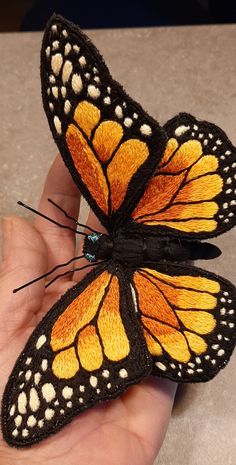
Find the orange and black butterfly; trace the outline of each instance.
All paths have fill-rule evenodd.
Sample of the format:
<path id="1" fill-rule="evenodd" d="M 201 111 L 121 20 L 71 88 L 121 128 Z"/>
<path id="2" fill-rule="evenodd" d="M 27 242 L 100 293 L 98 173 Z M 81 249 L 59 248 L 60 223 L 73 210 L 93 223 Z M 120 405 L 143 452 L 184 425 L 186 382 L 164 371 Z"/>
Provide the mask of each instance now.
<path id="1" fill-rule="evenodd" d="M 95 213 L 107 230 L 107 234 L 90 233 L 84 241 L 84 253 L 87 260 L 99 263 L 81 282 L 67 292 L 54 306 L 35 330 L 17 361 L 6 387 L 3 402 L 3 434 L 8 443 L 17 447 L 29 446 L 57 431 L 76 415 L 99 402 L 116 397 L 131 385 L 152 374 L 179 382 L 206 382 L 227 364 L 235 344 L 235 313 L 236 291 L 231 283 L 213 274 L 185 264 L 187 260 L 215 257 L 218 253 L 215 247 L 199 241 L 221 234 L 235 225 L 236 205 L 236 151 L 222 130 L 210 123 L 199 121 L 187 114 L 180 114 L 168 122 L 163 128 L 126 94 L 120 85 L 112 79 L 102 58 L 92 43 L 79 29 L 59 16 L 53 16 L 46 28 L 42 46 L 41 69 L 43 103 L 53 135 L 64 161 L 77 185 Z"/>

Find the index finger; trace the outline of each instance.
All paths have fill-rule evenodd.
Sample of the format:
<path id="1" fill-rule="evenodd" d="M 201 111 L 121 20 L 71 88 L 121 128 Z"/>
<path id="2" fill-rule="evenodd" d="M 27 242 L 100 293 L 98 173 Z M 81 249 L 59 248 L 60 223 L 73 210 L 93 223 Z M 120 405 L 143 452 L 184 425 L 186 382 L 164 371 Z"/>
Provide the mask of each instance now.
<path id="1" fill-rule="evenodd" d="M 48 202 L 48 198 L 50 198 L 64 209 L 72 217 L 78 218 L 80 206 L 80 193 L 64 163 L 59 154 L 54 161 L 49 171 L 39 205 L 39 211 L 60 223 L 71 227 L 77 228 L 74 223 L 63 215 L 58 209 Z M 35 226 L 42 236 L 46 244 L 48 255 L 48 270 L 57 265 L 65 262 L 74 256 L 75 248 L 75 233 L 67 229 L 64 229 L 38 216 L 35 221 Z"/>

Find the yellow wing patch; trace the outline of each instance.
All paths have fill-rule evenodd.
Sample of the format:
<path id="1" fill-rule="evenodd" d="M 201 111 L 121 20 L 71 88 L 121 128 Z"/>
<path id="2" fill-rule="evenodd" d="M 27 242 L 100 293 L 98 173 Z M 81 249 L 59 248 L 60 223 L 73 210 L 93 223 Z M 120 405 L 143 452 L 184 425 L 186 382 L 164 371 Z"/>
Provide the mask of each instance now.
<path id="1" fill-rule="evenodd" d="M 149 150 L 146 143 L 134 138 L 122 141 L 124 135 L 124 131 L 121 125 L 117 122 L 111 120 L 101 121 L 101 112 L 96 106 L 86 101 L 82 101 L 77 106 L 74 113 L 74 120 L 76 124 L 70 124 L 66 133 L 66 141 L 76 169 L 85 185 L 101 210 L 107 215 L 116 212 L 123 202 L 130 182 L 133 176 L 144 163 L 147 159 L 149 155 Z M 111 205 L 109 210 L 109 195 Z"/>
<path id="2" fill-rule="evenodd" d="M 186 275 L 182 276 L 175 275 L 171 276 L 151 269 L 143 268 L 134 273 L 134 285 L 136 290 L 144 336 L 145 337 L 148 349 L 152 355 L 162 355 L 164 349 L 175 362 L 186 363 L 190 361 L 192 354 L 201 354 L 206 352 L 208 347 L 204 336 L 210 334 L 215 330 L 216 322 L 213 312 L 217 305 L 217 295 L 220 291 L 220 287 L 217 281 L 203 277 Z"/>
<path id="3" fill-rule="evenodd" d="M 217 157 L 212 154 L 204 155 L 201 142 L 197 140 L 189 140 L 179 145 L 178 141 L 174 138 L 170 138 L 161 162 L 157 171 L 154 176 L 149 182 L 143 196 L 132 213 L 133 220 L 148 226 L 166 226 L 170 228 L 185 232 L 193 233 L 204 232 L 212 232 L 216 230 L 217 226 L 216 216 L 218 212 L 219 207 L 215 199 L 222 191 L 223 187 L 223 181 L 221 176 L 217 172 L 219 164 Z"/>
<path id="4" fill-rule="evenodd" d="M 116 276 L 111 276 L 106 270 L 90 284 L 86 287 L 82 293 L 78 295 L 56 321 L 53 326 L 51 334 L 51 347 L 54 352 L 57 352 L 53 361 L 52 368 L 54 375 L 59 378 L 66 379 L 72 378 L 79 371 L 80 366 L 88 371 L 99 369 L 102 366 L 105 355 L 110 361 L 118 361 L 122 360 L 129 355 L 130 350 L 130 346 L 120 314 L 121 308 L 119 282 Z"/>

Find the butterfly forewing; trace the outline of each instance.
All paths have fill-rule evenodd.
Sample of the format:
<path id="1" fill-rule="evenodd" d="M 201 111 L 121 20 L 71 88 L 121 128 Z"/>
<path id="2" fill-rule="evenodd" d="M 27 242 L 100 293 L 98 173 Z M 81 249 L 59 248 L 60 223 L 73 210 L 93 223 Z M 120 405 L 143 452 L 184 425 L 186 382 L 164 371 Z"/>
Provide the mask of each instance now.
<path id="1" fill-rule="evenodd" d="M 218 371 L 226 365 L 234 348 L 236 337 L 235 324 L 236 290 L 232 284 L 220 277 L 197 268 L 166 263 L 150 267 L 148 265 L 135 271 L 133 277 L 133 286 L 136 297 L 136 307 L 140 317 L 140 321 L 149 351 L 153 358 L 153 374 L 167 377 L 176 381 L 189 382 L 206 381 L 215 376 Z"/>
<path id="2" fill-rule="evenodd" d="M 140 106 L 129 97 L 118 83 L 113 80 L 101 56 L 94 46 L 80 30 L 67 21 L 55 15 L 47 26 L 42 46 L 41 65 L 42 90 L 44 106 L 53 135 L 63 158 L 78 186 L 98 216 L 108 229 L 114 228 L 118 221 L 123 221 L 136 202 L 148 177 L 152 174 L 165 147 L 166 135 L 157 122 L 147 115 Z"/>
<path id="3" fill-rule="evenodd" d="M 77 414 L 99 402 L 116 397 L 130 385 L 140 380 L 151 371 L 151 363 L 147 354 L 146 347 L 135 313 L 130 293 L 121 270 L 111 268 L 105 269 L 105 265 L 100 265 L 97 269 L 89 274 L 82 282 L 66 293 L 47 315 L 32 335 L 14 368 L 6 388 L 3 401 L 3 434 L 8 443 L 17 447 L 24 447 L 39 441 L 58 430 L 72 419 Z"/>
<path id="4" fill-rule="evenodd" d="M 159 234 L 173 235 L 182 237 L 207 238 L 217 235 L 229 229 L 235 225 L 236 211 L 236 150 L 228 139 L 224 132 L 215 125 L 205 122 L 198 121 L 193 117 L 187 114 L 180 114 L 165 125 L 165 129 L 169 138 L 166 149 L 153 177 L 151 178 L 143 195 L 132 214 L 133 225 L 145 232 L 155 232 Z"/>

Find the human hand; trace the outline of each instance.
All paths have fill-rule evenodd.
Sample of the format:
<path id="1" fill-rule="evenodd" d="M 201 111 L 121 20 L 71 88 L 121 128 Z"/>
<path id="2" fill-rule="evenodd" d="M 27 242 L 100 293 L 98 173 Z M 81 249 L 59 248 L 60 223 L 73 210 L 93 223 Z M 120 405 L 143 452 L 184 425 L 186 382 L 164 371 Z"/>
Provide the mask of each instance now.
<path id="1" fill-rule="evenodd" d="M 83 465 L 87 464 L 94 465 L 147 465 L 152 464 L 162 444 L 170 417 L 176 386 L 173 382 L 152 377 L 130 388 L 118 398 L 88 410 L 80 415 L 58 433 L 31 448 L 25 449 L 12 449 L 0 437 L 0 465 L 19 465 L 28 461 L 31 465 L 62 465 Z M 30 335 L 39 322 L 63 293 L 82 277 L 82 272 L 59 278 L 52 286 L 45 290 L 45 281 L 40 281 L 12 295 L 12 289 L 46 272 L 61 263 L 68 261 L 75 253 L 75 234 L 68 230 L 62 229 L 39 217 L 35 221 L 34 225 L 19 217 L 14 216 L 3 219 L 3 259 L 0 270 L 0 294 L 1 298 L 0 317 L 0 399 L 14 364 Z M 57 157 L 48 175 L 40 203 L 39 210 L 58 221 L 71 226 L 71 221 L 66 219 L 47 201 L 49 197 L 63 207 L 71 216 L 78 217 L 80 196 L 76 187 L 59 156 Z M 92 212 L 87 223 L 100 231 L 104 230 Z M 81 259 L 80 264 L 84 264 Z"/>

